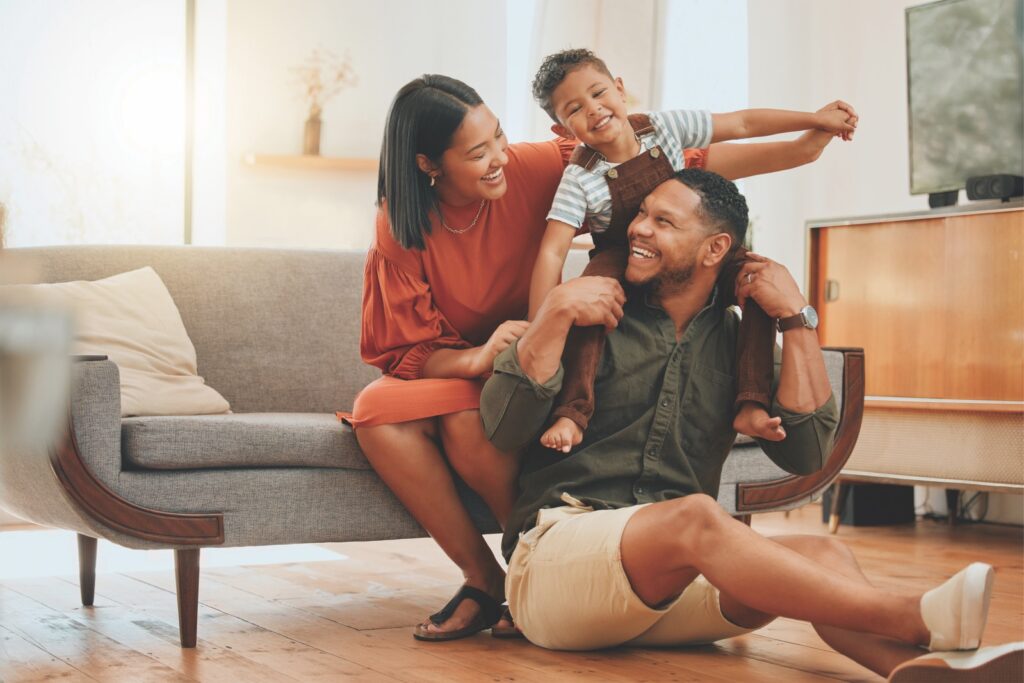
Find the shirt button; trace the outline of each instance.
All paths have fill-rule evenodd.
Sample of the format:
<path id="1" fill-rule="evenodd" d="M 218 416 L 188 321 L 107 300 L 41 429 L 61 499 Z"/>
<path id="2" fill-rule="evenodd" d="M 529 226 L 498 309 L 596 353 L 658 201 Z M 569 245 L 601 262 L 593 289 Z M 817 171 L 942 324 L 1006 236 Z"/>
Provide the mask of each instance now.
<path id="1" fill-rule="evenodd" d="M 613 168 L 607 172 L 607 176 L 612 179 L 617 179 L 618 175 L 617 169 Z"/>
<path id="2" fill-rule="evenodd" d="M 661 151 L 658 147 L 654 147 L 656 148 L 651 149 L 650 153 L 653 158 L 657 158 L 661 155 Z"/>
<path id="3" fill-rule="evenodd" d="M 636 493 L 640 494 L 644 493 L 644 488 L 640 486 L 637 486 L 636 489 Z"/>
<path id="4" fill-rule="evenodd" d="M 670 401 L 667 399 L 663 399 L 661 402 L 661 406 L 663 407 L 667 407 L 670 405 Z"/>

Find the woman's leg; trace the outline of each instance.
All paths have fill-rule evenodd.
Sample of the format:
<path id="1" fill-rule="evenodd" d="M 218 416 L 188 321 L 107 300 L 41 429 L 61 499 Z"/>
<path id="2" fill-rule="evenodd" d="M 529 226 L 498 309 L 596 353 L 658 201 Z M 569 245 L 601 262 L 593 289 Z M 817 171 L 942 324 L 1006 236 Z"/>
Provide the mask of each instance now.
<path id="1" fill-rule="evenodd" d="M 355 429 L 356 436 L 365 455 L 378 474 L 415 518 L 463 572 L 466 584 L 484 591 L 500 602 L 504 599 L 504 572 L 469 516 L 458 495 L 451 475 L 439 445 L 441 437 L 437 417 L 423 420 Z M 466 627 L 479 613 L 479 607 L 473 600 L 465 600 L 448 620 L 439 626 L 429 625 L 430 630 L 448 631 Z"/>
<path id="2" fill-rule="evenodd" d="M 520 463 L 518 455 L 501 452 L 486 438 L 479 410 L 469 410 L 442 416 L 440 420 L 440 434 L 444 450 L 449 462 L 466 484 L 482 497 L 503 529 L 518 495 L 517 479 Z"/>

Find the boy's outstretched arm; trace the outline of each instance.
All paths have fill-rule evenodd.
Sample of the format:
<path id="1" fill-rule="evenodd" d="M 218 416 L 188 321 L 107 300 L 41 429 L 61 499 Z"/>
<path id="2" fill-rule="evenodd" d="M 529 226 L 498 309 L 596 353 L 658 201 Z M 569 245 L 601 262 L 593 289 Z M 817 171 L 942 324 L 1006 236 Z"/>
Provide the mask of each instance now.
<path id="1" fill-rule="evenodd" d="M 741 144 L 715 143 L 709 149 L 705 168 L 731 180 L 795 168 L 817 160 L 834 135 L 822 130 L 811 130 L 794 140 L 777 142 Z M 853 107 L 838 99 L 819 109 L 817 114 L 840 109 L 850 115 L 849 123 L 855 127 L 860 119 Z M 842 136 L 847 140 L 852 140 L 853 133 Z"/>
<path id="2" fill-rule="evenodd" d="M 842 109 L 829 110 L 810 113 L 771 109 L 750 109 L 722 114 L 712 114 L 713 135 L 712 142 L 767 136 L 781 133 L 815 129 L 826 131 L 835 135 L 850 135 L 856 130 L 855 116 Z"/>
<path id="3" fill-rule="evenodd" d="M 538 254 L 531 277 L 528 320 L 533 320 L 540 306 L 549 292 L 560 283 L 562 270 L 573 240 L 577 232 L 571 225 L 555 220 L 549 220 Z"/>

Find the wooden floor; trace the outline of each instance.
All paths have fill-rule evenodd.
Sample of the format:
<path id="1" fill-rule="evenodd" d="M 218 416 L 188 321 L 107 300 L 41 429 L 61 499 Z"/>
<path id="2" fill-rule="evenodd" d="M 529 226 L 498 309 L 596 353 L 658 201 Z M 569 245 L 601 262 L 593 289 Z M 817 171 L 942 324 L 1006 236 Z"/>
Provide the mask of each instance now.
<path id="1" fill-rule="evenodd" d="M 807 625 L 783 619 L 755 634 L 689 650 L 619 650 L 580 654 L 544 651 L 523 641 L 498 641 L 484 634 L 444 645 L 414 642 L 409 627 L 444 603 L 458 585 L 457 575 L 429 539 L 326 545 L 340 555 L 338 560 L 275 565 L 204 568 L 201 581 L 198 648 L 189 651 L 178 648 L 173 575 L 168 571 L 99 574 L 94 608 L 81 607 L 75 576 L 0 580 L 0 681 L 224 681 L 242 683 L 265 681 L 667 681 L 762 681 L 879 680 L 870 673 L 829 650 Z M 839 535 L 850 544 L 872 580 L 882 587 L 922 590 L 931 587 L 970 561 L 982 558 L 998 568 L 986 644 L 1024 639 L 1024 576 L 1021 528 L 980 524 L 951 528 L 940 522 L 922 521 L 914 525 L 883 528 L 842 528 Z M 754 527 L 765 534 L 824 533 L 819 507 L 811 506 L 786 518 L 781 513 L 755 517 Z"/>

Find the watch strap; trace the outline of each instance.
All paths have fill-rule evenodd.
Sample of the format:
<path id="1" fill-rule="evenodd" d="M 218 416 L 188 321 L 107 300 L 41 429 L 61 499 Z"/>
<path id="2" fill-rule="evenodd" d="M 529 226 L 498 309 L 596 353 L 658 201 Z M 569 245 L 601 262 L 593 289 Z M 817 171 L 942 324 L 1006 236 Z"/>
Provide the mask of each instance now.
<path id="1" fill-rule="evenodd" d="M 806 327 L 806 321 L 803 311 L 797 312 L 797 314 L 783 318 L 778 319 L 777 325 L 780 332 L 782 332 L 799 327 Z"/>

